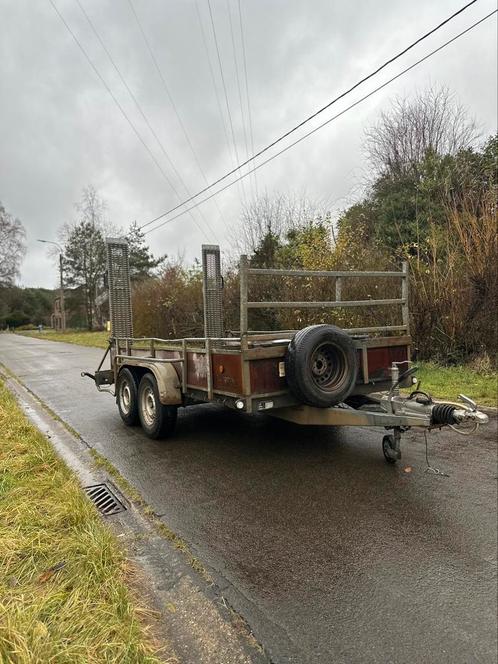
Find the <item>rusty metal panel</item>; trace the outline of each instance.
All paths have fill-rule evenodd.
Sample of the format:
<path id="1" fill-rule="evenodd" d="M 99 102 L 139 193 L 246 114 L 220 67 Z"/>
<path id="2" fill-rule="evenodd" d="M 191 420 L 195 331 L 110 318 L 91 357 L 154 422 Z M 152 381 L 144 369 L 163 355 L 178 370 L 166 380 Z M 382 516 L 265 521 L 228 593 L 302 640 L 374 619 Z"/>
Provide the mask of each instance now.
<path id="1" fill-rule="evenodd" d="M 269 359 L 253 360 L 249 361 L 250 372 L 251 394 L 265 394 L 275 392 L 279 392 L 287 388 L 286 380 L 282 370 L 283 358 L 267 358 Z"/>
<path id="2" fill-rule="evenodd" d="M 369 378 L 376 381 L 383 380 L 390 380 L 391 376 L 390 370 L 393 361 L 398 362 L 406 362 L 409 358 L 408 346 L 396 346 L 392 347 L 368 348 L 368 368 Z"/>
<path id="3" fill-rule="evenodd" d="M 109 304 L 111 324 L 111 334 L 115 337 L 129 338 L 133 336 L 132 315 L 128 244 L 125 239 L 117 238 L 106 238 L 107 267 L 108 273 Z"/>
<path id="4" fill-rule="evenodd" d="M 218 390 L 226 392 L 230 392 L 238 394 L 242 394 L 242 359 L 240 354 L 218 354 L 214 353 L 212 357 L 213 379 L 214 391 Z"/>
<path id="5" fill-rule="evenodd" d="M 223 286 L 223 282 L 221 274 L 220 250 L 218 245 L 202 245 L 203 290 L 204 312 L 204 319 L 205 337 L 218 338 L 224 336 L 223 321 L 223 304 L 222 300 Z"/>
<path id="6" fill-rule="evenodd" d="M 228 392 L 238 394 L 242 393 L 242 360 L 240 354 L 221 354 L 213 353 L 211 357 L 213 384 L 214 391 Z M 187 385 L 206 390 L 208 386 L 208 367 L 205 353 L 187 352 Z"/>

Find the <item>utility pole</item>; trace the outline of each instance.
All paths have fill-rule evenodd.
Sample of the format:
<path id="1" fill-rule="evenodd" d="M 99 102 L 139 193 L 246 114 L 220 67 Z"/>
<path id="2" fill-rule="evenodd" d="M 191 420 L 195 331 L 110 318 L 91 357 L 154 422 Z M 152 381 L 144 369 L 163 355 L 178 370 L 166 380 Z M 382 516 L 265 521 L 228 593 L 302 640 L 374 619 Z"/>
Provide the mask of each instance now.
<path id="1" fill-rule="evenodd" d="M 60 292 L 61 314 L 61 324 L 62 332 L 66 332 L 66 326 L 65 303 L 64 289 L 63 278 L 63 254 L 62 251 L 59 255 L 60 282 Z"/>
<path id="2" fill-rule="evenodd" d="M 51 244 L 55 245 L 59 251 L 59 259 L 60 281 L 60 296 L 61 318 L 61 328 L 62 332 L 66 332 L 66 323 L 65 304 L 64 293 L 63 270 L 63 249 L 58 243 L 51 241 L 40 239 L 38 239 L 39 242 Z"/>

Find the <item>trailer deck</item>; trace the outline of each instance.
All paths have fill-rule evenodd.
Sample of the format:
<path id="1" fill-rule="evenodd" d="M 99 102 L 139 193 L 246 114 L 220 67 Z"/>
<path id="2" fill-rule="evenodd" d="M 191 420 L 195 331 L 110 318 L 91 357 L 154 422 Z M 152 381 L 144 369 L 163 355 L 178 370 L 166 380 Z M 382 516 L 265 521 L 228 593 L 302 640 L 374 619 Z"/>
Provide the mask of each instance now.
<path id="1" fill-rule="evenodd" d="M 187 338 L 172 340 L 157 338 L 111 338 L 110 357 L 115 368 L 110 385 L 114 383 L 122 366 L 140 366 L 144 361 L 160 364 L 171 363 L 176 371 L 181 392 L 185 397 L 198 401 L 217 401 L 227 406 L 250 412 L 300 403 L 289 391 L 286 381 L 285 366 L 285 356 L 287 348 L 295 333 L 248 334 L 245 340 L 236 337 L 214 338 Z M 357 354 L 359 370 L 354 395 L 360 395 L 389 388 L 391 384 L 391 368 L 393 361 L 408 369 L 410 337 L 352 337 Z M 243 407 L 235 405 L 243 399 Z"/>

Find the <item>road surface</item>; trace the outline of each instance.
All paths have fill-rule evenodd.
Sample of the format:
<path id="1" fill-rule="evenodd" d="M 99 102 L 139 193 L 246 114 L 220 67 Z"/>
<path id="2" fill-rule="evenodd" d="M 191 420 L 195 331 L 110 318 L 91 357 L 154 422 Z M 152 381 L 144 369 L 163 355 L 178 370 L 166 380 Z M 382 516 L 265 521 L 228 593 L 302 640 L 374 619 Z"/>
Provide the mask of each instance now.
<path id="1" fill-rule="evenodd" d="M 102 350 L 0 333 L 0 360 L 33 392 L 115 466 L 174 531 L 184 538 L 210 571 L 224 595 L 246 619 L 273 662 L 298 664 L 452 662 L 497 662 L 496 608 L 497 478 L 496 451 L 496 419 L 469 439 L 450 432 L 429 435 L 430 461 L 450 475 L 444 477 L 424 472 L 426 465 L 422 434 L 405 434 L 402 461 L 395 467 L 385 464 L 381 450 L 382 431 L 371 428 L 301 428 L 261 416 L 242 415 L 210 405 L 181 410 L 175 439 L 150 442 L 138 428 L 126 428 L 121 422 L 112 396 L 98 393 L 90 380 L 79 378 L 82 370 L 94 370 L 102 354 Z"/>

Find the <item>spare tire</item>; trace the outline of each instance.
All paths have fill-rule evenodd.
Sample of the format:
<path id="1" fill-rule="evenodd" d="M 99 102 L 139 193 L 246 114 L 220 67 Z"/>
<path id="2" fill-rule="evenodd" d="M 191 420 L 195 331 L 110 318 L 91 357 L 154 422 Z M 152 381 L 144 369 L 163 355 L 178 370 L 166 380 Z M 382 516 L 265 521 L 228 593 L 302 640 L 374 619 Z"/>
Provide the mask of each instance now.
<path id="1" fill-rule="evenodd" d="M 317 325 L 307 327 L 297 332 L 287 348 L 285 362 L 287 383 L 294 396 L 300 401 L 309 405 L 323 408 L 332 406 L 344 401 L 351 393 L 357 380 L 358 369 L 357 352 L 350 336 L 339 328 L 332 325 Z"/>

